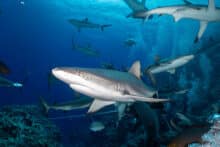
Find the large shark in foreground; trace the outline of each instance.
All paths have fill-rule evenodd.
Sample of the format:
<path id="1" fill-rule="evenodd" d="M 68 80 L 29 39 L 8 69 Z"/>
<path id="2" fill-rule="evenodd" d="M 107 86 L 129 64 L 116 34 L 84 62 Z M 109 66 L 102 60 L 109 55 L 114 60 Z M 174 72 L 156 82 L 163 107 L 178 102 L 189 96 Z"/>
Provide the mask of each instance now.
<path id="1" fill-rule="evenodd" d="M 128 72 L 123 72 L 112 70 L 103 69 L 89 68 L 70 68 L 66 67 L 54 68 L 52 71 L 53 75 L 62 81 L 66 83 L 74 90 L 78 92 L 93 98 L 96 99 L 92 103 L 87 113 L 95 112 L 106 106 L 114 104 L 117 102 L 133 102 L 137 101 L 150 102 L 163 102 L 170 101 L 167 99 L 152 98 L 158 92 L 151 88 L 146 86 L 140 79 L 140 61 L 136 61 L 132 66 Z"/>
<path id="2" fill-rule="evenodd" d="M 176 69 L 186 64 L 195 58 L 195 57 L 192 53 L 191 55 L 181 56 L 177 58 L 171 60 L 165 61 L 161 61 L 161 62 L 159 61 L 145 69 L 144 74 L 148 75 L 149 76 L 151 80 L 154 85 L 156 84 L 156 80 L 154 78 L 153 74 L 155 74 L 163 72 L 170 72 L 168 73 L 174 74 Z"/>
<path id="3" fill-rule="evenodd" d="M 142 12 L 138 12 L 134 15 L 136 15 L 139 17 L 143 17 L 147 18 L 152 15 L 156 14 L 161 15 L 165 14 L 172 15 L 174 18 L 176 22 L 183 18 L 186 18 L 198 20 L 200 21 L 200 28 L 196 38 L 195 41 L 196 42 L 199 40 L 205 31 L 209 22 L 219 22 L 220 20 L 220 9 L 216 8 L 215 5 L 215 1 L 213 0 L 209 0 L 208 7 L 203 6 L 199 5 L 188 5 L 172 6 L 157 8 L 148 11 Z"/>
<path id="4" fill-rule="evenodd" d="M 82 20 L 72 19 L 67 20 L 73 25 L 77 27 L 79 32 L 80 32 L 81 28 L 100 28 L 103 32 L 104 28 L 112 26 L 111 24 L 107 24 L 103 25 L 97 24 L 90 22 L 89 22 L 88 18 L 86 18 Z"/>

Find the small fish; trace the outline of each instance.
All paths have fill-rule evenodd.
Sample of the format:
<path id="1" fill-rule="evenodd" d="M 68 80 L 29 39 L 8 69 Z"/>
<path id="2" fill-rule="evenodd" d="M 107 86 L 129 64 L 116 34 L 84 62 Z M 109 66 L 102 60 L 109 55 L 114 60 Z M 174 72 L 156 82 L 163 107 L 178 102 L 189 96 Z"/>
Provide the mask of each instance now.
<path id="1" fill-rule="evenodd" d="M 0 77 L 0 87 L 14 87 L 19 88 L 23 87 L 23 84 L 17 82 L 13 82 L 9 80 L 2 77 Z"/>
<path id="2" fill-rule="evenodd" d="M 10 70 L 6 64 L 4 62 L 0 61 L 0 74 L 4 74 L 5 75 L 10 74 Z"/>
<path id="3" fill-rule="evenodd" d="M 125 39 L 124 44 L 128 47 L 132 47 L 136 45 L 136 40 L 135 40 L 131 38 L 126 40 Z"/>
<path id="4" fill-rule="evenodd" d="M 102 131 L 105 127 L 105 126 L 102 122 L 98 121 L 93 121 L 90 126 L 90 130 L 94 132 L 97 132 Z"/>

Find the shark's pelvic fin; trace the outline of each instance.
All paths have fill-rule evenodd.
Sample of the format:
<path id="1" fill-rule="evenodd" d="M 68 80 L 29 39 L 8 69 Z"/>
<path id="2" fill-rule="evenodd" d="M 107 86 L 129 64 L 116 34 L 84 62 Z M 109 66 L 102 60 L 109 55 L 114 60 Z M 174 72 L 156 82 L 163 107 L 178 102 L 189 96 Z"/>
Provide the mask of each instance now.
<path id="1" fill-rule="evenodd" d="M 208 7 L 208 11 L 212 11 L 216 9 L 215 4 L 215 0 L 209 0 Z"/>
<path id="2" fill-rule="evenodd" d="M 207 21 L 200 21 L 200 26 L 198 34 L 196 39 L 197 41 L 201 38 L 207 27 L 208 23 Z"/>
<path id="3" fill-rule="evenodd" d="M 92 113 L 97 111 L 106 106 L 111 105 L 115 103 L 115 101 L 106 101 L 95 99 L 91 105 L 88 111 L 88 113 Z"/>
<path id="4" fill-rule="evenodd" d="M 175 74 L 175 69 L 171 69 L 167 71 L 167 72 L 171 74 Z"/>
<path id="5" fill-rule="evenodd" d="M 177 22 L 182 18 L 178 13 L 174 13 L 173 15 L 175 22 Z"/>
<path id="6" fill-rule="evenodd" d="M 136 61 L 136 63 L 135 61 L 129 70 L 129 74 L 130 73 L 134 75 L 139 79 L 140 79 L 141 73 L 141 68 L 140 61 Z"/>

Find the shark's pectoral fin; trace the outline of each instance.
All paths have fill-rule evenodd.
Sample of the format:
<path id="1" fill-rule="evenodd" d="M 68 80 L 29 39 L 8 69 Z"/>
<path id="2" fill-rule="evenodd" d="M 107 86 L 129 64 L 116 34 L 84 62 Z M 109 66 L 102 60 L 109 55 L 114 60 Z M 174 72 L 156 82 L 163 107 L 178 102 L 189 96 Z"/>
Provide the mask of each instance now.
<path id="1" fill-rule="evenodd" d="M 208 23 L 207 21 L 200 21 L 200 26 L 199 31 L 196 38 L 194 42 L 196 42 L 201 38 L 207 27 Z"/>
<path id="2" fill-rule="evenodd" d="M 175 71 L 177 70 L 173 69 L 169 69 L 171 70 L 166 71 L 171 74 L 175 74 Z"/>
<path id="3" fill-rule="evenodd" d="M 111 105 L 115 103 L 115 101 L 106 101 L 95 99 L 91 105 L 88 111 L 88 113 L 92 113 L 97 111 L 106 106 Z"/>

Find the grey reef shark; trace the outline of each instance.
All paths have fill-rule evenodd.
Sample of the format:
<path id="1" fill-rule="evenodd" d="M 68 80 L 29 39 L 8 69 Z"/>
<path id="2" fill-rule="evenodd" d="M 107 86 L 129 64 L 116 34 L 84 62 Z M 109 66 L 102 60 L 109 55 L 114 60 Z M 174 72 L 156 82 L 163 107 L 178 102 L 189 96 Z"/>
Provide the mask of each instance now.
<path id="1" fill-rule="evenodd" d="M 159 60 L 155 61 L 155 64 L 151 65 L 144 70 L 144 74 L 149 76 L 149 77 L 154 85 L 156 85 L 156 81 L 153 75 L 159 73 L 163 72 L 167 72 L 171 74 L 175 74 L 176 69 L 186 64 L 195 58 L 195 55 L 191 54 L 192 55 L 187 55 L 178 57 L 174 59 L 168 60 Z"/>
<path id="2" fill-rule="evenodd" d="M 125 106 L 122 106 L 128 104 L 138 101 L 147 102 L 151 103 L 166 102 L 170 100 L 168 99 L 153 98 L 157 95 L 157 91 L 150 87 L 146 86 L 140 78 L 141 73 L 140 68 L 141 70 L 140 62 L 136 61 L 132 66 L 128 72 L 123 72 L 115 70 L 102 69 L 96 68 L 90 68 L 68 67 L 59 67 L 52 69 L 52 74 L 56 77 L 70 86 L 74 90 L 80 93 L 90 97 L 94 98 L 94 100 L 89 108 L 88 113 L 92 113 L 97 111 L 104 107 L 109 105 L 116 104 L 120 110 L 119 114 L 124 112 Z"/>
<path id="3" fill-rule="evenodd" d="M 88 18 L 86 18 L 82 20 L 72 19 L 67 20 L 73 25 L 76 27 L 77 27 L 77 28 L 80 33 L 82 27 L 83 28 L 97 28 L 102 30 L 100 31 L 104 31 L 104 28 L 113 26 L 110 24 L 104 24 L 104 25 L 93 23 L 88 20 Z"/>
<path id="4" fill-rule="evenodd" d="M 139 18 L 147 19 L 152 17 L 149 16 L 156 15 L 163 15 L 165 14 L 170 15 L 174 17 L 175 22 L 177 22 L 182 19 L 185 18 L 196 20 L 200 21 L 200 27 L 197 35 L 194 41 L 195 43 L 199 41 L 206 29 L 209 22 L 219 22 L 220 20 L 220 9 L 215 7 L 215 0 L 208 0 L 208 6 L 200 5 L 193 4 L 187 1 L 184 2 L 187 4 L 183 5 L 171 6 L 166 6 L 145 11 L 135 12 L 135 14 L 133 14 Z"/>

